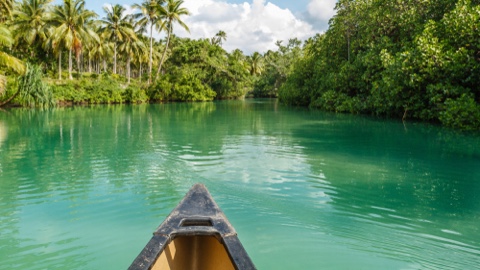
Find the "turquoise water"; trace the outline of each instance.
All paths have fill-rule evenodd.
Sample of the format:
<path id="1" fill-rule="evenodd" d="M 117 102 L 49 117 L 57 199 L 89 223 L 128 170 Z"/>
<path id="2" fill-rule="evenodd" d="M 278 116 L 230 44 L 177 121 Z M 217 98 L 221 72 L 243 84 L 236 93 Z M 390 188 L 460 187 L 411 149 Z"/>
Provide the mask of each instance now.
<path id="1" fill-rule="evenodd" d="M 194 183 L 204 183 L 236 229 L 243 244 L 259 269 L 480 269 L 480 135 L 458 133 L 427 124 L 407 123 L 356 116 L 331 114 L 283 106 L 272 100 L 249 100 L 210 103 L 106 106 L 63 108 L 47 111 L 12 109 L 0 112 L 0 269 L 126 269 L 147 242 L 153 232 Z"/>

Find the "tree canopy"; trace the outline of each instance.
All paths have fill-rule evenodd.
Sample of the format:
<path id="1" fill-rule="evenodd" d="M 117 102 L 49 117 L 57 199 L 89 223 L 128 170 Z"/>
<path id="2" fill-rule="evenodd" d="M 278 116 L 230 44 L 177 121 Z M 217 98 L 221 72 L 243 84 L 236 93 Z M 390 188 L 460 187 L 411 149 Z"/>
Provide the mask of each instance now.
<path id="1" fill-rule="evenodd" d="M 325 34 L 315 36 L 307 41 L 303 49 L 304 55 L 294 63 L 292 71 L 287 77 L 286 81 L 279 90 L 279 98 L 287 104 L 305 105 L 338 112 L 363 113 L 396 117 L 406 119 L 412 118 L 443 123 L 448 126 L 464 129 L 480 129 L 480 123 L 480 37 L 480 10 L 479 1 L 468 0 L 420 1 L 403 0 L 393 1 L 382 0 L 366 1 L 339 0 L 336 7 L 337 14 L 330 22 L 330 27 Z"/>

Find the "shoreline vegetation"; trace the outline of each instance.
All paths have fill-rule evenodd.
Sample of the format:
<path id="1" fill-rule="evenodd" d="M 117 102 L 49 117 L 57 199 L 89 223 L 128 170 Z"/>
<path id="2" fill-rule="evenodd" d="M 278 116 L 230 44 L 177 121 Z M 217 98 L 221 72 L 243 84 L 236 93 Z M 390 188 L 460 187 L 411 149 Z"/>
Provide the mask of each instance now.
<path id="1" fill-rule="evenodd" d="M 0 106 L 30 106 L 51 107 L 56 105 L 137 103 L 181 101 L 205 101 L 251 97 L 278 97 L 282 103 L 295 106 L 305 106 L 336 112 L 385 116 L 405 120 L 412 119 L 438 123 L 458 130 L 480 130 L 480 0 L 415 1 L 409 0 L 337 1 L 336 14 L 330 21 L 328 30 L 303 42 L 297 39 L 276 42 L 277 50 L 246 55 L 239 49 L 227 53 L 221 46 L 227 39 L 227 33 L 220 31 L 213 37 L 204 39 L 179 38 L 174 34 L 177 27 L 189 29 L 182 19 L 189 15 L 182 0 L 145 0 L 132 6 L 135 10 L 134 15 L 128 15 L 124 7 L 117 5 L 104 8 L 104 17 L 84 8 L 85 0 L 65 0 L 59 5 L 54 5 L 51 0 L 0 0 Z M 164 33 L 166 37 L 160 41 L 152 37 L 152 30 Z"/>

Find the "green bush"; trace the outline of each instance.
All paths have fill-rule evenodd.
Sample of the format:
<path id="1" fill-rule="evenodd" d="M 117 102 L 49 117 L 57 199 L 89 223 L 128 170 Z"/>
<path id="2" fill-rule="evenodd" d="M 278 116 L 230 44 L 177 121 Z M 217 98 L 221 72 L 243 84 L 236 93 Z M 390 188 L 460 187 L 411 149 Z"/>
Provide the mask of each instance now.
<path id="1" fill-rule="evenodd" d="M 125 90 L 123 93 L 123 99 L 131 103 L 143 103 L 148 102 L 149 98 L 145 90 L 136 85 L 129 85 Z"/>
<path id="2" fill-rule="evenodd" d="M 445 108 L 440 114 L 439 119 L 445 126 L 467 130 L 475 130 L 480 128 L 480 106 L 477 104 L 472 96 L 467 94 L 463 94 L 462 96 L 456 99 L 447 99 L 444 104 Z"/>
<path id="3" fill-rule="evenodd" d="M 12 76 L 7 77 L 6 88 L 6 93 L 0 93 L 3 100 L 0 100 L 0 104 L 4 105 L 10 103 L 10 102 L 24 106 L 29 106 L 52 107 L 57 104 L 50 85 L 43 80 L 43 73 L 40 66 L 29 63 L 26 64 L 26 73 L 16 78 Z"/>
<path id="4" fill-rule="evenodd" d="M 98 80 L 89 79 L 85 78 L 80 80 L 69 80 L 52 84 L 53 92 L 58 101 L 64 102 L 81 103 L 102 104 L 121 103 L 128 101 L 125 98 L 126 87 L 116 80 L 107 76 L 103 77 Z"/>
<path id="5" fill-rule="evenodd" d="M 23 103 L 29 106 L 33 106 L 50 107 L 55 106 L 56 102 L 54 97 L 50 86 L 42 80 L 43 76 L 42 70 L 40 66 L 27 63 L 26 68 L 26 73 L 18 78 L 18 87 L 19 97 Z"/>
<path id="6" fill-rule="evenodd" d="M 167 74 L 161 77 L 157 83 L 149 87 L 148 94 L 151 100 L 164 101 L 210 101 L 214 99 L 217 93 L 213 91 L 210 86 L 202 81 L 205 76 L 201 69 L 186 65 L 182 68 L 172 68 L 171 74 Z"/>

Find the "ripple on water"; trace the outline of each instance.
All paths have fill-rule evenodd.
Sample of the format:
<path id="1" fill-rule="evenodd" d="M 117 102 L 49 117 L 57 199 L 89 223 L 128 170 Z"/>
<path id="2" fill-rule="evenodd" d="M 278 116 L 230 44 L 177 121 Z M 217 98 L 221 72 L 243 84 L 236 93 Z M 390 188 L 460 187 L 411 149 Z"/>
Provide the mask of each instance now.
<path id="1" fill-rule="evenodd" d="M 211 168 L 216 168 L 224 166 L 223 157 L 219 155 L 202 155 L 196 154 L 198 155 L 190 154 L 184 154 L 179 156 L 180 159 L 186 162 L 187 166 L 192 167 L 194 171 L 195 170 L 198 170 L 203 171 L 208 170 Z"/>

